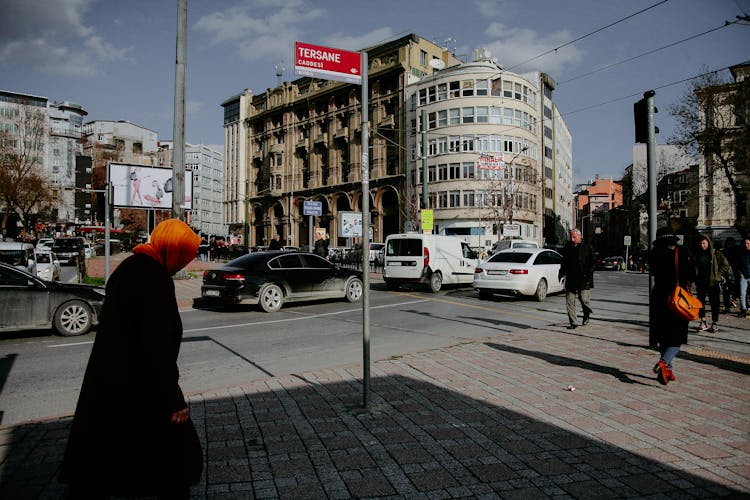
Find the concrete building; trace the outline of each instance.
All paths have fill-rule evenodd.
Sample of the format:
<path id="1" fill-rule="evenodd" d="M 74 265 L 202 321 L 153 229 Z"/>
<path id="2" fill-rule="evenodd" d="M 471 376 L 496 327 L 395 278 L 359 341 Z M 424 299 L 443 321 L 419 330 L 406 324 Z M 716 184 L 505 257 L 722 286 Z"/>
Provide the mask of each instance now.
<path id="1" fill-rule="evenodd" d="M 227 232 L 227 226 L 224 222 L 224 182 L 224 166 L 222 153 L 206 145 L 195 145 L 185 143 L 185 166 L 186 180 L 190 174 L 192 178 L 192 195 L 191 208 L 186 216 L 190 226 L 206 236 L 211 235 L 225 236 Z M 164 149 L 173 150 L 173 141 L 160 141 L 159 146 Z M 172 165 L 171 155 L 162 158 L 162 163 L 166 166 Z"/>
<path id="2" fill-rule="evenodd" d="M 339 238 L 338 215 L 344 211 L 362 211 L 361 89 L 356 85 L 306 78 L 284 83 L 259 95 L 247 90 L 223 102 L 225 137 L 225 219 L 234 234 L 248 233 L 248 246 L 265 245 L 277 233 L 287 245 L 304 246 L 309 244 L 310 220 L 303 212 L 304 201 L 316 201 L 322 204 L 322 215 L 313 221 L 313 226 L 324 229 L 330 236 L 331 246 L 348 244 L 345 238 Z M 366 49 L 368 54 L 370 139 L 369 164 L 369 201 L 373 241 L 383 241 L 386 235 L 403 231 L 406 218 L 405 183 L 407 154 L 404 148 L 406 131 L 404 107 L 406 84 L 433 72 L 429 62 L 437 58 L 447 67 L 461 62 L 446 50 L 414 34 L 410 35 Z"/>
<path id="3" fill-rule="evenodd" d="M 93 212 L 92 207 L 81 193 L 74 190 L 77 184 L 76 158 L 83 153 L 83 119 L 88 114 L 81 105 L 65 101 L 49 105 L 49 116 L 48 177 L 53 188 L 59 190 L 60 205 L 57 210 L 57 222 L 91 223 Z"/>
<path id="4" fill-rule="evenodd" d="M 428 208 L 434 211 L 434 232 L 458 236 L 483 251 L 503 237 L 516 236 L 544 242 L 543 228 L 545 216 L 554 222 L 559 214 L 565 223 L 570 224 L 570 183 L 572 179 L 572 140 L 551 99 L 554 82 L 544 73 L 516 74 L 503 70 L 482 50 L 475 52 L 475 61 L 447 67 L 422 78 L 407 88 L 409 133 L 406 147 L 413 152 L 408 162 L 407 191 L 407 217 L 411 229 L 419 229 L 419 209 Z M 424 168 L 427 168 L 427 187 L 428 207 L 424 203 Z"/>

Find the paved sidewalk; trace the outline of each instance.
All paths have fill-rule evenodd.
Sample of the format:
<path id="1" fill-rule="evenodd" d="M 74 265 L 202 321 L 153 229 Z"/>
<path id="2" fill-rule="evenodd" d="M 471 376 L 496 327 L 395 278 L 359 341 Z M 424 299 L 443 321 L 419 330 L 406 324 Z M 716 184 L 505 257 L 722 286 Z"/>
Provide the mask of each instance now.
<path id="1" fill-rule="evenodd" d="M 479 340 L 373 362 L 370 405 L 363 409 L 361 366 L 350 365 L 274 378 L 189 396 L 191 411 L 206 452 L 206 465 L 201 483 L 192 489 L 194 498 L 475 498 L 748 497 L 750 493 L 750 362 L 746 347 L 749 321 L 738 319 L 718 335 L 714 345 L 684 351 L 675 362 L 676 381 L 661 387 L 650 370 L 659 355 L 643 346 L 643 329 L 627 328 L 592 318 L 591 325 L 571 331 L 559 326 L 523 329 Z M 61 498 L 65 491 L 54 479 L 66 439 L 70 417 L 0 429 L 0 498 Z M 195 293 L 196 280 L 181 280 L 178 294 Z"/>

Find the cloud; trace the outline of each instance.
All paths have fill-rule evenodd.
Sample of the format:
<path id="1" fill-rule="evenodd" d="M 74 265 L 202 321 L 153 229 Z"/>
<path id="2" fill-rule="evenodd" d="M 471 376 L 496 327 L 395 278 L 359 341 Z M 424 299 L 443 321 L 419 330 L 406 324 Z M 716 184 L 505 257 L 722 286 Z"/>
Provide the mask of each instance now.
<path id="1" fill-rule="evenodd" d="M 220 44 L 229 42 L 234 47 L 239 58 L 250 63 L 265 57 L 288 60 L 292 55 L 293 42 L 298 39 L 302 27 L 324 16 L 326 10 L 312 7 L 306 0 L 256 0 L 221 11 L 213 12 L 202 17 L 195 23 L 194 28 L 210 36 L 213 43 Z"/>
<path id="2" fill-rule="evenodd" d="M 66 77 L 91 78 L 101 73 L 103 64 L 132 60 L 129 55 L 131 49 L 118 49 L 96 34 L 94 29 L 84 24 L 84 18 L 93 0 L 39 0 L 32 2 L 24 0 L 4 0 L 3 5 L 3 14 L 0 18 L 0 67 L 7 69 L 22 66 L 42 74 Z"/>
<path id="3" fill-rule="evenodd" d="M 540 57 L 539 56 L 575 38 L 567 29 L 541 35 L 534 30 L 507 26 L 499 22 L 491 22 L 485 31 L 486 36 L 491 40 L 486 46 L 502 66 L 517 73 L 535 70 L 540 70 L 555 76 L 565 73 L 568 68 L 581 62 L 586 53 L 573 45 L 562 48 Z"/>
<path id="4" fill-rule="evenodd" d="M 381 43 L 388 41 L 394 38 L 394 34 L 392 28 L 378 28 L 362 35 L 356 36 L 348 36 L 338 33 L 327 36 L 323 42 L 324 45 L 351 51 L 355 51 Z"/>

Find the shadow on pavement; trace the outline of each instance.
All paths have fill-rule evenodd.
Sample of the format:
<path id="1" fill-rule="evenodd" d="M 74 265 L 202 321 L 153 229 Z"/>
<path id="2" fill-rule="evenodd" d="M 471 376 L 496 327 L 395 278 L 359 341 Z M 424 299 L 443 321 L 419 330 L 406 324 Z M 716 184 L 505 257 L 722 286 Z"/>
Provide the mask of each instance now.
<path id="1" fill-rule="evenodd" d="M 371 382 L 371 408 L 362 410 L 361 381 L 341 376 L 337 369 L 319 373 L 317 383 L 304 383 L 304 377 L 281 377 L 224 392 L 225 396 L 212 399 L 195 395 L 191 400 L 191 412 L 207 454 L 202 482 L 192 490 L 193 498 L 338 498 L 388 496 L 411 498 L 496 496 L 526 498 L 564 497 L 585 498 L 664 496 L 704 497 L 741 496 L 744 492 L 706 478 L 712 476 L 712 464 L 688 452 L 669 453 L 670 446 L 659 447 L 659 439 L 631 443 L 628 450 L 537 419 L 531 406 L 523 413 L 487 402 L 504 389 L 489 389 L 480 400 L 424 381 L 401 375 L 374 377 Z M 5 453 L 0 469 L 0 498 L 63 498 L 65 489 L 54 480 L 66 441 L 70 418 L 42 423 L 32 423 L 1 431 Z M 489 343 L 492 348 L 537 357 L 551 363 L 573 363 L 567 359 Z M 631 384 L 630 375 L 589 363 L 585 368 L 605 372 Z"/>

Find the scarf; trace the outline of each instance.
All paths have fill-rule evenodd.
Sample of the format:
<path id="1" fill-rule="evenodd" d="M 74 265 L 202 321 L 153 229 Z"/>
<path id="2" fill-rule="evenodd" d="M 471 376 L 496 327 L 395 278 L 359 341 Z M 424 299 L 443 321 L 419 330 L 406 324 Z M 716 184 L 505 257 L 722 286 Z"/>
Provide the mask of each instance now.
<path id="1" fill-rule="evenodd" d="M 191 261 L 196 258 L 198 248 L 201 240 L 189 226 L 179 219 L 167 219 L 156 226 L 152 232 L 148 243 L 138 245 L 133 249 L 134 253 L 147 255 L 155 260 L 166 269 L 171 276 L 183 268 Z"/>

